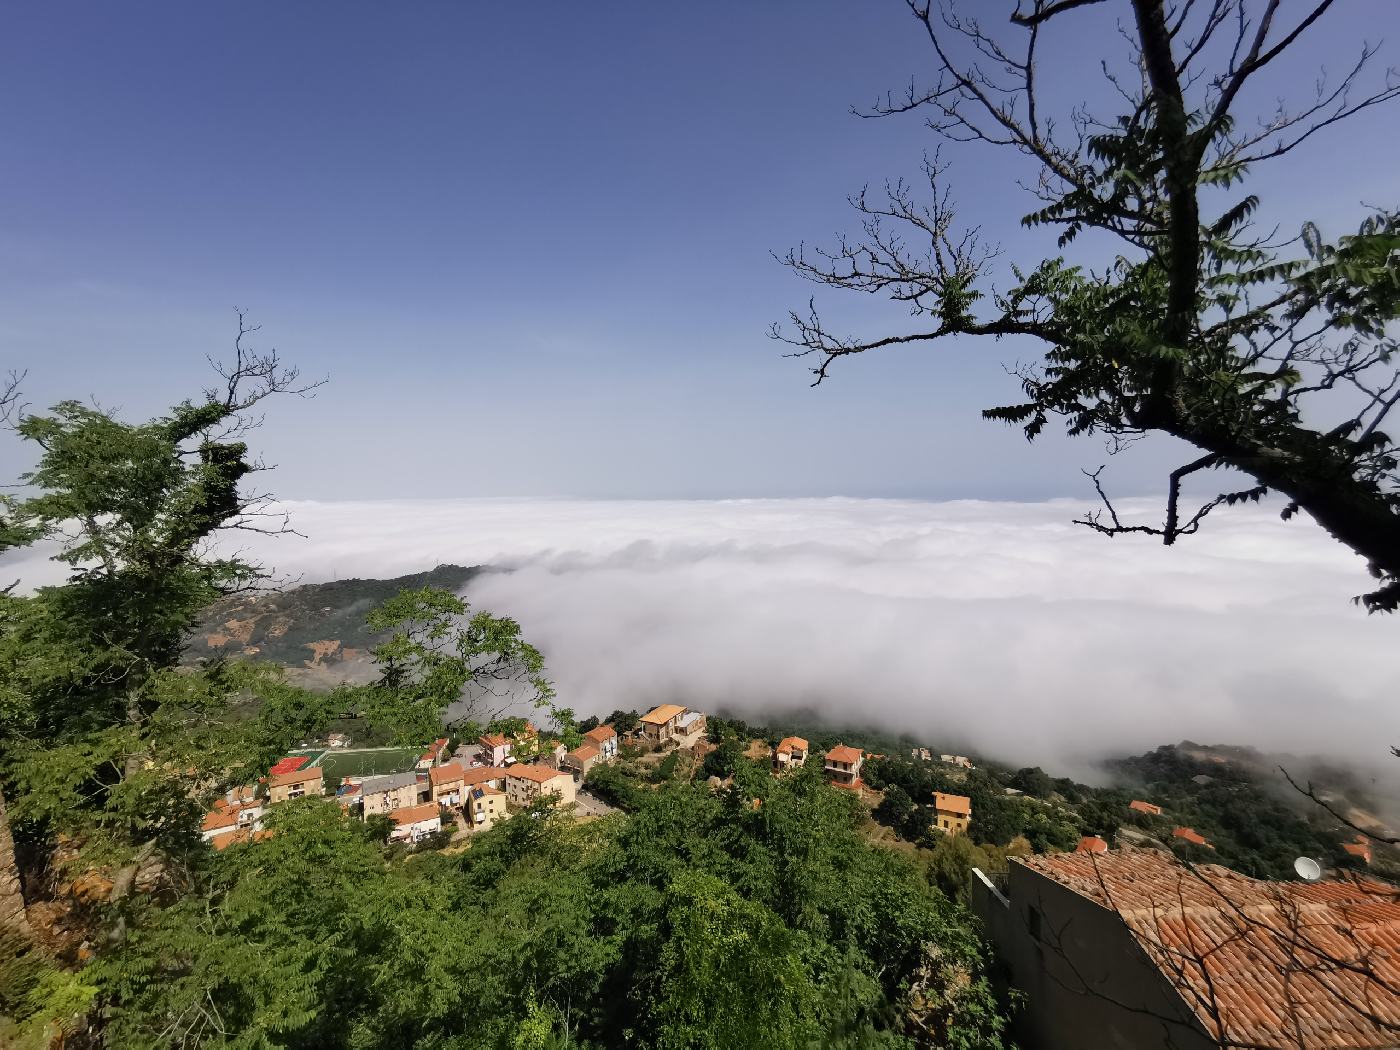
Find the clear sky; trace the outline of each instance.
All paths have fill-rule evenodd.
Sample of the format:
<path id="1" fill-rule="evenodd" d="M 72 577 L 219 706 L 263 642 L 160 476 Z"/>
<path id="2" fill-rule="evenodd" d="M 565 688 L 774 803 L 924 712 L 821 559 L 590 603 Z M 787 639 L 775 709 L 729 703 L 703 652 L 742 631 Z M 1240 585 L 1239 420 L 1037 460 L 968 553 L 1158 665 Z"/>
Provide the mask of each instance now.
<path id="1" fill-rule="evenodd" d="M 912 172 L 933 141 L 917 120 L 861 121 L 847 110 L 936 71 L 901 0 L 637 3 L 51 3 L 10 5 L 0 45 L 0 364 L 27 369 L 30 401 L 94 397 L 138 417 L 200 389 L 205 358 L 230 344 L 236 305 L 264 326 L 260 338 L 330 384 L 313 402 L 276 405 L 259 442 L 280 468 L 271 487 L 291 499 L 465 495 L 700 496 L 824 494 L 1032 498 L 1084 492 L 1078 467 L 1103 460 L 1098 445 L 1051 439 L 1027 452 L 1018 433 L 979 420 L 979 409 L 1016 398 L 1002 365 L 1018 357 L 1014 344 L 976 344 L 854 360 L 818 391 L 763 331 L 811 293 L 768 254 L 853 226 L 842 197 L 862 184 Z M 1259 180 L 1269 213 L 1291 224 L 1310 216 L 1332 231 L 1355 224 L 1361 200 L 1393 202 L 1399 149 L 1396 110 L 1366 115 Z M 1028 208 L 1003 154 L 969 147 L 950 154 L 962 212 L 1014 255 L 1044 247 L 1015 221 Z M 1393 0 L 1348 0 L 1271 84 L 1307 89 L 1319 65 L 1337 70 L 1361 45 L 1400 28 Z M 1097 96 L 1096 55 L 1115 52 L 1112 4 L 1088 10 L 1059 38 L 1053 90 L 1064 100 Z M 837 327 L 882 332 L 908 322 L 895 306 L 837 296 L 823 300 Z M 1124 490 L 1156 491 L 1172 450 L 1148 447 L 1117 468 Z M 24 466 L 9 442 L 0 462 L 9 477 Z"/>

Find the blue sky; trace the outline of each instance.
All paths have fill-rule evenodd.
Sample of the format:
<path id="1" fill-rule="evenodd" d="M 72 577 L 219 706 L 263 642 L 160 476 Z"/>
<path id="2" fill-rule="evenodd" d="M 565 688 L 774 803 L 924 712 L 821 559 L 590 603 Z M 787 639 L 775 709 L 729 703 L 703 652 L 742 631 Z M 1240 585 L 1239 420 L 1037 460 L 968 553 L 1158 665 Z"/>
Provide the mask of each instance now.
<path id="1" fill-rule="evenodd" d="M 1019 356 L 1014 344 L 973 344 L 854 360 L 818 391 L 763 331 L 811 293 L 768 255 L 853 226 L 842 198 L 862 184 L 912 172 L 933 141 L 917 120 L 859 121 L 847 109 L 935 70 L 901 1 L 753 4 L 46 3 L 12 6 L 0 47 L 0 361 L 29 371 L 30 401 L 93 397 L 139 417 L 199 390 L 209 355 L 229 345 L 237 305 L 264 326 L 260 338 L 330 384 L 312 402 L 275 405 L 258 442 L 279 468 L 270 485 L 288 498 L 510 495 L 633 496 L 870 495 L 1031 498 L 1085 493 L 1078 469 L 1104 460 L 1098 444 L 1050 438 L 1028 450 L 1017 432 L 980 421 L 978 410 L 1016 397 L 1002 366 Z M 1291 224 L 1310 216 L 1334 230 L 1355 224 L 1361 200 L 1391 202 L 1399 153 L 1394 110 L 1366 115 L 1258 180 L 1268 213 Z M 1003 154 L 973 147 L 947 153 L 963 214 L 1014 255 L 1042 255 L 1042 238 L 1016 226 L 1027 206 Z M 1343 4 L 1271 86 L 1296 87 L 1398 25 L 1387 3 Z M 1053 82 L 1062 99 L 1098 96 L 1091 56 L 1118 51 L 1108 10 L 1089 9 L 1057 43 L 1063 60 Z M 836 296 L 821 300 L 838 328 L 886 332 L 907 323 L 897 306 Z M 1122 491 L 1157 491 L 1174 450 L 1150 445 L 1114 467 Z M 0 466 L 11 477 L 26 463 L 10 442 L 0 450 Z"/>

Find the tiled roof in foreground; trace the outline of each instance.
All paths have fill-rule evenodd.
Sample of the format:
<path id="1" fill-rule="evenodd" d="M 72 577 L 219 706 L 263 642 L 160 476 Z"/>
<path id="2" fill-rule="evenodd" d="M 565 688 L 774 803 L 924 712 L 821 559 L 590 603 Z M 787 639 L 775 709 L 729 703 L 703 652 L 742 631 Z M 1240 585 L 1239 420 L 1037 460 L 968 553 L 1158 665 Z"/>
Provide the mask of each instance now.
<path id="1" fill-rule="evenodd" d="M 1212 1037 L 1231 1046 L 1298 1046 L 1325 1048 L 1372 1048 L 1397 1046 L 1400 1023 L 1400 889 L 1370 879 L 1354 878 L 1314 883 L 1257 881 L 1217 865 L 1187 866 L 1159 850 L 1127 849 L 1100 853 L 1070 853 L 1018 859 L 1019 863 L 1120 914 L 1145 952 L 1176 990 Z"/>

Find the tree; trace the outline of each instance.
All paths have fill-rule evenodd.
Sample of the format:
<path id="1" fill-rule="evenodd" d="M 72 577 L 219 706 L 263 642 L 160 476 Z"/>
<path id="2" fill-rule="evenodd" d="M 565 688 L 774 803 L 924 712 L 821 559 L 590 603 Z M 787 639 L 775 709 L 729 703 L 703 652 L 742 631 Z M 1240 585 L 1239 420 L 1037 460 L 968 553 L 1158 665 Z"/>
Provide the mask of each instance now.
<path id="1" fill-rule="evenodd" d="M 895 346 L 960 337 L 1023 337 L 1044 349 L 1039 365 L 1017 368 L 1025 399 L 983 413 L 991 419 L 1021 426 L 1029 440 L 1062 419 L 1070 435 L 1100 434 L 1114 451 L 1149 433 L 1167 434 L 1195 446 L 1200 454 L 1170 474 L 1161 525 L 1124 523 L 1101 484 L 1101 469 L 1089 473 L 1103 506 L 1079 522 L 1111 536 L 1128 532 L 1159 536 L 1166 545 L 1196 532 L 1212 509 L 1269 494 L 1281 495 L 1285 520 L 1301 510 L 1363 557 L 1380 586 L 1360 599 L 1372 612 L 1400 607 L 1400 451 L 1383 427 L 1400 398 L 1395 341 L 1386 326 L 1400 316 L 1400 212 L 1380 206 L 1362 219 L 1356 233 L 1329 240 L 1303 217 L 1290 241 L 1254 226 L 1259 197 L 1240 188 L 1262 164 L 1290 155 L 1334 123 L 1400 96 L 1400 77 L 1393 69 L 1369 83 L 1374 49 L 1364 45 L 1339 80 L 1318 79 L 1315 95 L 1251 124 L 1240 111 L 1246 88 L 1268 90 L 1278 57 L 1304 45 L 1333 0 L 1312 3 L 1294 22 L 1280 16 L 1281 0 L 1030 0 L 1012 12 L 1007 34 L 987 29 L 948 0 L 906 0 L 940 73 L 928 84 L 888 97 L 866 115 L 922 113 L 934 134 L 949 142 L 1001 146 L 1025 160 L 1035 203 L 1022 224 L 1059 230 L 1058 251 L 1086 241 L 1085 261 L 1118 254 L 1101 270 L 1060 255 L 1010 265 L 1005 291 L 993 287 L 995 251 L 983 243 L 976 228 L 960 232 L 944 181 L 947 167 L 937 156 L 924 162 L 928 197 L 902 180 L 853 197 L 865 235 L 828 249 L 796 248 L 783 261 L 805 280 L 883 296 L 908 307 L 917 324 L 891 335 L 857 339 L 834 335 L 822 322 L 814 301 L 772 334 L 814 357 L 816 384 L 840 358 Z M 1082 19 L 1131 13 L 1124 56 L 1104 56 L 1102 68 L 1120 110 L 1108 117 L 1078 105 L 1057 121 L 1041 89 L 1052 34 L 1071 34 Z M 1188 477 L 1212 469 L 1245 477 L 1193 509 L 1182 509 L 1182 487 Z M 1055 35 L 1073 68 L 1100 68 L 1067 35 Z"/>
<path id="2" fill-rule="evenodd" d="M 192 788 L 209 774 L 219 777 L 270 742 L 248 737 L 260 727 L 209 722 L 208 714 L 257 683 L 275 689 L 271 674 L 214 665 L 200 676 L 174 671 L 199 610 L 218 597 L 256 586 L 267 574 L 260 566 L 212 550 L 211 540 L 236 531 L 288 531 L 286 520 L 271 510 L 267 496 L 246 491 L 246 478 L 261 468 L 242 439 L 256 423 L 249 410 L 274 394 L 311 392 L 276 354 L 251 350 L 245 341 L 253 331 L 241 318 L 232 365 L 218 369 L 221 384 L 157 420 L 130 425 L 101 409 L 64 401 L 46 415 L 20 413 L 11 421 L 15 434 L 38 447 L 38 466 L 21 478 L 36 493 L 9 509 L 27 544 L 44 537 L 58 544 L 55 559 L 70 566 L 69 582 L 28 596 L 0 595 L 0 778 L 13 802 L 10 816 L 34 834 L 68 833 L 108 860 L 149 856 L 158 842 L 174 845 L 190 830 L 177 818 L 194 803 Z M 120 872 L 114 896 L 122 897 L 135 870 L 129 865 Z"/>
<path id="3" fill-rule="evenodd" d="M 146 873 L 150 888 L 167 889 L 183 877 L 184 866 L 166 862 L 186 856 L 199 843 L 198 818 L 209 799 L 231 783 L 241 782 L 305 723 L 327 716 L 323 703 L 303 699 L 272 670 L 216 664 L 189 673 L 176 668 L 199 611 L 214 599 L 261 585 L 267 570 L 215 548 L 216 541 L 241 531 L 284 533 L 289 528 L 265 495 L 248 490 L 248 478 L 262 468 L 244 441 L 258 421 L 251 411 L 273 395 L 313 391 L 274 351 L 260 352 L 248 345 L 253 331 L 240 316 L 232 363 L 216 367 L 219 384 L 156 419 L 133 425 L 100 408 L 66 400 L 44 415 L 18 409 L 15 379 L 0 401 L 0 417 L 17 436 L 37 448 L 37 466 L 20 478 L 33 494 L 0 505 L 0 547 L 17 547 L 48 539 L 68 569 L 68 581 L 22 596 L 12 586 L 0 594 L 0 885 L 20 885 L 12 832 L 31 871 L 57 867 L 107 874 L 106 907 L 91 909 L 100 945 L 122 939 L 138 874 Z M 47 979 L 36 987 L 45 1004 L 29 1003 L 35 1025 L 68 1017 L 92 992 Z M 259 694 L 268 718 L 230 718 L 234 703 Z M 12 892 L 5 902 L 10 927 L 26 932 Z"/>
<path id="4" fill-rule="evenodd" d="M 526 724 L 523 718 L 500 720 L 501 709 L 523 701 L 548 708 L 555 692 L 543 672 L 543 655 L 523 638 L 518 622 L 483 611 L 471 612 L 467 602 L 449 591 L 431 586 L 399 593 L 374 610 L 366 620 L 372 630 L 394 632 L 372 652 L 381 672 L 378 681 L 368 686 L 346 686 L 336 691 L 337 703 L 376 725 L 392 726 L 397 743 L 419 743 L 436 738 L 446 729 L 469 738 L 480 732 L 482 718 L 497 732 L 521 732 Z M 569 720 L 572 714 L 565 710 L 554 714 Z"/>

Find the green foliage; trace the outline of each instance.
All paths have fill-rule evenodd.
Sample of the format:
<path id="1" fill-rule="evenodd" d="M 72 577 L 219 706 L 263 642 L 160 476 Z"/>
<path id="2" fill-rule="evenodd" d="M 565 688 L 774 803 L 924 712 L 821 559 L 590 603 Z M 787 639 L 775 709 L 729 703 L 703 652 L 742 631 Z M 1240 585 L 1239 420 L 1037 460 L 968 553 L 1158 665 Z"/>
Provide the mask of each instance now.
<path id="1" fill-rule="evenodd" d="M 672 779 L 675 775 L 680 756 L 678 751 L 673 751 L 664 758 L 656 767 L 649 778 L 654 783 L 660 783 Z"/>
<path id="2" fill-rule="evenodd" d="M 1201 761 L 1172 746 L 1164 746 L 1138 757 L 1114 761 L 1109 766 L 1117 776 L 1140 784 L 1143 792 L 1167 811 L 1162 819 L 1138 814 L 1135 822 L 1167 841 L 1174 826 L 1191 826 L 1216 848 L 1192 856 L 1225 864 L 1251 876 L 1265 878 L 1291 878 L 1293 860 L 1300 855 L 1329 858 L 1338 852 L 1340 841 L 1351 836 L 1323 812 L 1307 804 L 1279 778 L 1272 786 L 1260 782 L 1249 769 L 1232 762 Z"/>
<path id="3" fill-rule="evenodd" d="M 355 712 L 372 725 L 393 727 L 395 744 L 420 742 L 442 736 L 447 708 L 465 700 L 468 711 L 453 724 L 462 733 L 482 698 L 508 692 L 541 708 L 550 704 L 555 692 L 543 673 L 543 656 L 523 638 L 518 622 L 481 611 L 471 612 L 466 602 L 453 593 L 429 586 L 419 590 L 400 592 L 370 614 L 366 624 L 376 633 L 388 633 L 389 638 L 373 651 L 381 673 L 378 681 L 368 686 L 342 686 L 334 695 L 344 710 Z"/>
<path id="4" fill-rule="evenodd" d="M 901 1011 L 912 1010 L 951 1045 L 997 1048 L 1003 1023 L 980 969 L 981 950 L 961 914 L 928 886 L 915 868 L 863 842 L 856 830 L 858 806 L 810 774 L 767 783 L 760 807 L 738 792 L 720 796 L 678 781 L 639 795 L 634 813 L 579 825 L 556 815 L 519 816 L 478 837 L 464 854 L 394 857 L 359 823 L 314 800 L 278 807 L 274 836 L 210 856 L 199 874 L 199 892 L 148 914 L 118 950 L 92 971 L 113 1004 L 109 1046 L 138 1046 L 173 1037 L 185 1045 L 220 1044 L 230 1045 L 296 1047 L 623 1047 L 913 1046 L 901 1033 Z"/>

